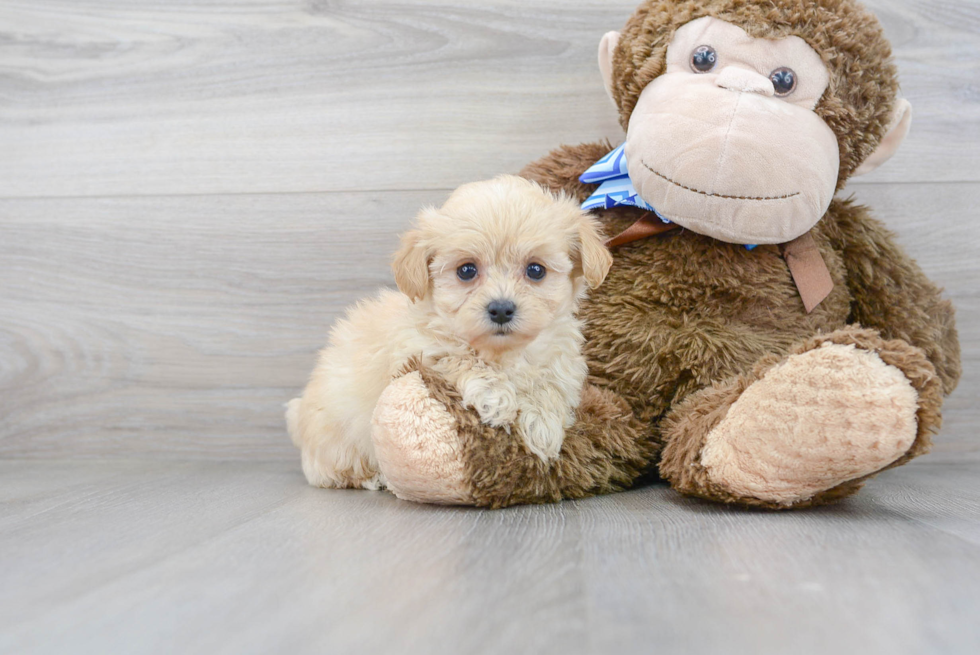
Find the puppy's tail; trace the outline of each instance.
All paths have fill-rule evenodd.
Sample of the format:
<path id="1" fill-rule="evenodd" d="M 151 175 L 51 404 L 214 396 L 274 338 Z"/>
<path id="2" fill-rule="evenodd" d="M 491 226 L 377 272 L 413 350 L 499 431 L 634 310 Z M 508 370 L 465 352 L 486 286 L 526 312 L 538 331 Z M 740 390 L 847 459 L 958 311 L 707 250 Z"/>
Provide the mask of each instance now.
<path id="1" fill-rule="evenodd" d="M 301 398 L 295 398 L 286 403 L 286 410 L 285 414 L 287 429 L 291 439 L 295 446 L 301 447 L 301 443 L 299 431 L 299 415 L 301 402 Z"/>

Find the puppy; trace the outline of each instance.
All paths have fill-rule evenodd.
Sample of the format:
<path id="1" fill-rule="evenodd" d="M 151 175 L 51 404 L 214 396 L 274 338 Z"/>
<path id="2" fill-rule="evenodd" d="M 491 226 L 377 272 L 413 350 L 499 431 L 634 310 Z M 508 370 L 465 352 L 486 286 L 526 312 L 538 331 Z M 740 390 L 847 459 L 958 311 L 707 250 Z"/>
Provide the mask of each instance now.
<path id="1" fill-rule="evenodd" d="M 588 369 L 581 353 L 583 338 L 575 311 L 587 285 L 595 289 L 604 279 L 612 262 L 595 221 L 570 199 L 556 197 L 534 183 L 512 175 L 465 185 L 456 190 L 441 208 L 422 209 L 415 228 L 404 236 L 392 267 L 400 293 L 383 289 L 377 297 L 360 303 L 335 325 L 302 396 L 289 402 L 286 416 L 289 435 L 302 452 L 302 468 L 311 486 L 377 488 L 384 486 L 371 440 L 371 415 L 382 392 L 413 358 L 418 358 L 460 391 L 464 405 L 475 410 L 485 424 L 509 430 L 515 423 L 529 450 L 547 462 L 557 457 L 579 401 Z"/>

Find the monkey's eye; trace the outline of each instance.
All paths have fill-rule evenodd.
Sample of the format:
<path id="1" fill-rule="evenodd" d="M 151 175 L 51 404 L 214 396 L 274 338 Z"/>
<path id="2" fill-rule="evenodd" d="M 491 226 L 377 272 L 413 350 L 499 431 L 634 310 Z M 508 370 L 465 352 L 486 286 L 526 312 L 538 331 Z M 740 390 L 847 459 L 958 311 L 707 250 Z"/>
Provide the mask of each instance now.
<path id="1" fill-rule="evenodd" d="M 462 264 L 458 267 L 456 272 L 459 279 L 463 281 L 470 281 L 474 279 L 478 272 L 477 266 L 471 262 Z"/>
<path id="2" fill-rule="evenodd" d="M 546 273 L 545 267 L 537 263 L 532 263 L 527 266 L 526 271 L 527 276 L 532 280 L 539 281 L 545 277 Z"/>
<path id="3" fill-rule="evenodd" d="M 695 49 L 691 58 L 691 64 L 692 68 L 695 72 L 702 73 L 708 72 L 714 68 L 717 62 L 717 52 L 711 46 L 703 45 Z"/>
<path id="4" fill-rule="evenodd" d="M 776 96 L 786 96 L 792 93 L 795 89 L 797 85 L 797 79 L 794 71 L 786 67 L 782 67 L 772 72 L 769 78 L 773 85 Z"/>

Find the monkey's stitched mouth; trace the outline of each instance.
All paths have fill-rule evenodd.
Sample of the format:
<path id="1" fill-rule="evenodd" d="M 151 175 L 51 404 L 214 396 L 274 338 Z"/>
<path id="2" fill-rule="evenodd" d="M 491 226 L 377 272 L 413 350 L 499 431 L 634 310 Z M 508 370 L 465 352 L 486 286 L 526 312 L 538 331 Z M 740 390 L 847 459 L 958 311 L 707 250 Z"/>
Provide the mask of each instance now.
<path id="1" fill-rule="evenodd" d="M 767 201 L 788 199 L 800 195 L 799 191 L 788 195 L 766 197 L 766 196 L 755 197 L 745 196 L 737 196 L 711 193 L 681 184 L 660 173 L 641 160 L 642 165 L 655 175 L 673 185 L 692 192 L 711 197 L 716 197 L 724 199 L 750 200 L 759 201 Z"/>

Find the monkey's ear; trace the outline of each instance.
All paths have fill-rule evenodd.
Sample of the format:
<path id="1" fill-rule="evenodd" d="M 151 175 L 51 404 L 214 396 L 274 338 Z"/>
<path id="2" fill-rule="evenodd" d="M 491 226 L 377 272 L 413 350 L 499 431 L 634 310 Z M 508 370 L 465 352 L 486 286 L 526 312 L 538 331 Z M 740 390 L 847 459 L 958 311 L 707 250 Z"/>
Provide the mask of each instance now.
<path id="1" fill-rule="evenodd" d="M 589 214 L 582 212 L 579 227 L 579 236 L 578 266 L 589 287 L 593 289 L 598 288 L 606 277 L 613 262 L 613 257 L 604 244 L 603 239 L 596 220 Z"/>
<path id="2" fill-rule="evenodd" d="M 422 237 L 420 230 L 413 230 L 402 236 L 400 249 L 396 254 L 392 264 L 392 268 L 398 289 L 414 302 L 424 297 L 428 289 L 429 281 L 429 254 L 421 243 Z"/>
<path id="3" fill-rule="evenodd" d="M 909 132 L 912 113 L 910 102 L 901 97 L 896 103 L 893 111 L 888 130 L 876 149 L 851 175 L 857 176 L 869 173 L 887 161 L 897 150 Z"/>
<path id="4" fill-rule="evenodd" d="M 612 79 L 613 57 L 615 49 L 620 39 L 620 33 L 616 31 L 610 31 L 603 36 L 599 44 L 598 57 L 599 66 L 605 88 L 610 98 L 613 99 L 612 88 Z"/>

